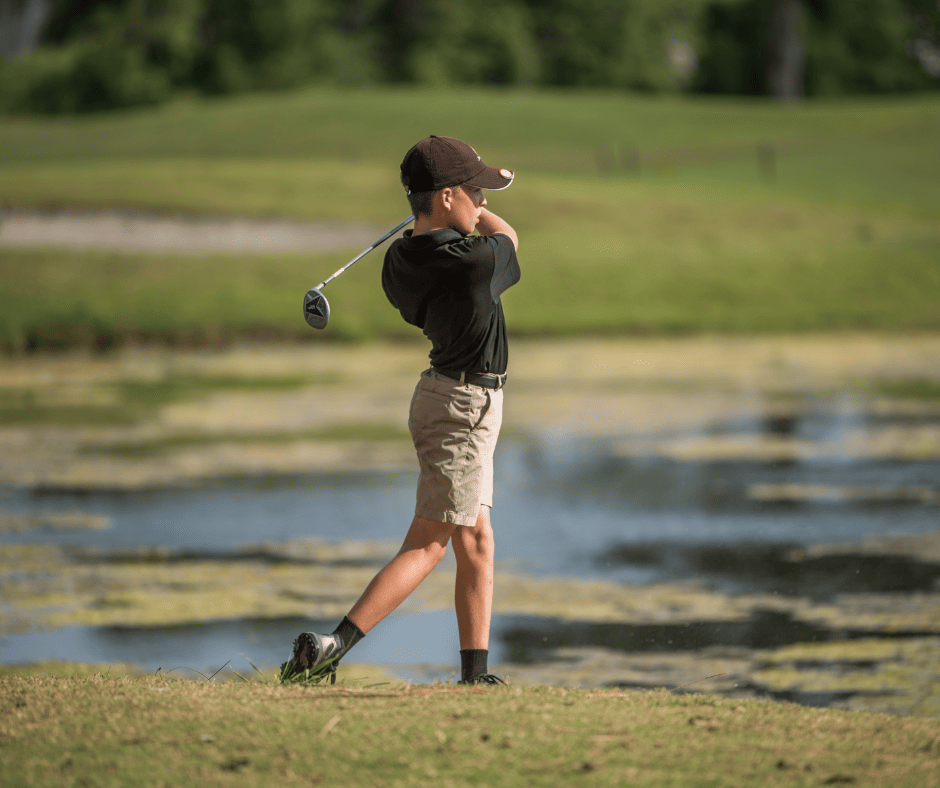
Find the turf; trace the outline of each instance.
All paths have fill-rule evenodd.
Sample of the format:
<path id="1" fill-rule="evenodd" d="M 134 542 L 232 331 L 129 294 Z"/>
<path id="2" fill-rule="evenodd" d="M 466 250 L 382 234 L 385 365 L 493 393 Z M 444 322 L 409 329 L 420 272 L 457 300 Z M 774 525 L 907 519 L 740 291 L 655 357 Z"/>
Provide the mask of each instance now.
<path id="1" fill-rule="evenodd" d="M 460 688 L 445 684 L 423 686 L 341 684 L 334 687 L 278 686 L 271 682 L 183 682 L 161 675 L 136 678 L 117 675 L 67 678 L 46 675 L 0 679 L 0 747 L 4 762 L 2 784 L 35 786 L 73 784 L 161 786 L 254 785 L 496 785 L 773 786 L 866 785 L 939 786 L 940 722 L 837 712 L 767 702 L 726 700 L 664 692 L 592 691 L 544 687 Z"/>
<path id="2" fill-rule="evenodd" d="M 172 188 L 179 176 L 210 194 L 219 185 L 243 187 L 254 178 L 263 178 L 256 190 L 268 193 L 272 205 L 295 203 L 306 215 L 380 218 L 371 211 L 384 207 L 362 189 L 364 178 L 379 190 L 398 183 L 395 164 L 410 144 L 430 132 L 472 139 L 486 159 L 512 165 L 524 179 L 532 174 L 569 174 L 577 178 L 619 174 L 628 177 L 721 181 L 739 186 L 762 181 L 762 149 L 770 146 L 775 153 L 774 189 L 810 197 L 843 197 L 849 202 L 922 204 L 935 215 L 940 203 L 940 159 L 933 141 L 940 130 L 939 96 L 844 100 L 786 105 L 766 101 L 719 98 L 652 98 L 605 92 L 461 91 L 332 91 L 319 89 L 209 101 L 184 100 L 157 109 L 49 119 L 24 117 L 0 120 L 3 178 L 0 195 L 11 202 L 70 202 L 83 193 L 86 200 L 113 205 L 112 195 L 124 192 L 145 200 L 153 183 L 169 184 L 171 197 L 155 198 L 186 206 L 190 189 Z M 242 187 L 216 198 L 237 213 L 245 212 Z M 351 191 L 358 199 L 351 204 L 341 200 Z"/>

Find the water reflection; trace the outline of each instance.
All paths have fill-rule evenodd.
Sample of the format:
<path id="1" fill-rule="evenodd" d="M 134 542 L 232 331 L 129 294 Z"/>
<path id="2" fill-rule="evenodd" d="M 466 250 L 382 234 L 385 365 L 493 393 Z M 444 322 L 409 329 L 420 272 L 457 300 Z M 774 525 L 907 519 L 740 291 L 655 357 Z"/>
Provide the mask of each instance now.
<path id="1" fill-rule="evenodd" d="M 828 600 L 841 593 L 874 593 L 931 591 L 940 588 L 940 565 L 902 556 L 849 554 L 809 557 L 800 555 L 800 546 L 794 543 L 771 544 L 761 543 L 686 545 L 668 542 L 615 544 L 597 554 L 594 563 L 605 568 L 624 566 L 655 570 L 658 576 L 673 579 L 698 579 L 726 591 L 741 593 L 773 593 L 796 597 L 806 597 L 818 602 Z"/>
<path id="2" fill-rule="evenodd" d="M 515 663 L 530 664 L 547 660 L 554 650 L 565 647 L 587 648 L 598 647 L 630 653 L 688 651 L 697 651 L 716 646 L 744 647 L 750 649 L 776 648 L 790 644 L 823 641 L 832 638 L 832 633 L 814 625 L 794 620 L 788 615 L 770 611 L 760 611 L 744 621 L 690 622 L 679 624 L 630 624 L 579 622 L 563 622 L 551 619 L 527 619 L 508 624 L 500 632 L 510 660 Z"/>
<path id="3" fill-rule="evenodd" d="M 532 471 L 531 483 L 538 486 L 540 494 L 572 502 L 592 501 L 596 504 L 650 512 L 682 510 L 715 514 L 777 514 L 774 509 L 786 508 L 795 511 L 816 511 L 823 516 L 888 507 L 911 508 L 914 520 L 931 517 L 934 523 L 940 521 L 940 463 L 933 461 L 810 458 L 802 461 L 788 459 L 707 461 L 697 462 L 680 461 L 660 456 L 621 456 L 598 453 L 572 467 L 558 468 L 537 449 L 530 449 L 526 459 Z M 787 527 L 784 516 L 780 525 Z"/>

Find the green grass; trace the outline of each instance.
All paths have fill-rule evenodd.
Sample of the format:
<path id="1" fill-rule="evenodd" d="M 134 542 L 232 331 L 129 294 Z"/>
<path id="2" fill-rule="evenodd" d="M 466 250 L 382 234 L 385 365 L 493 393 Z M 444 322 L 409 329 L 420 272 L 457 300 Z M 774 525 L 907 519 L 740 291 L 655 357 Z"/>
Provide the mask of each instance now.
<path id="1" fill-rule="evenodd" d="M 664 199 L 661 188 L 611 185 L 590 189 L 574 184 L 565 190 L 554 180 L 546 193 L 558 195 L 557 202 L 521 187 L 520 224 L 528 225 L 520 248 L 524 280 L 503 299 L 514 332 L 544 336 L 595 333 L 776 332 L 849 329 L 932 330 L 940 327 L 940 266 L 940 233 L 921 220 L 842 210 L 802 211 L 778 202 L 757 205 L 727 197 L 713 199 L 710 210 L 690 198 Z M 0 258 L 0 337 L 10 346 L 111 345 L 125 336 L 180 343 L 223 340 L 241 336 L 364 339 L 380 336 L 417 336 L 386 301 L 378 282 L 379 255 L 362 261 L 328 289 L 332 319 L 324 334 L 315 334 L 302 322 L 301 303 L 307 289 L 344 262 L 342 255 L 132 255 L 110 252 L 7 250 Z M 531 214 L 539 210 L 556 230 L 541 232 Z"/>
<path id="2" fill-rule="evenodd" d="M 224 437 L 225 442 L 246 445 L 268 445 L 293 443 L 299 441 L 330 442 L 357 441 L 406 441 L 409 437 L 408 431 L 394 424 L 379 422 L 351 422 L 330 425 L 318 430 L 308 430 L 290 433 L 228 434 Z M 85 454 L 108 454 L 126 457 L 149 457 L 184 448 L 217 445 L 220 440 L 219 436 L 187 434 L 149 441 L 100 446 L 87 446 L 80 451 Z M 35 421 L 31 423 L 56 423 L 51 418 L 43 421 Z"/>
<path id="3" fill-rule="evenodd" d="M 185 208 L 202 201 L 239 213 L 271 208 L 282 214 L 290 206 L 307 216 L 386 219 L 387 204 L 374 200 L 362 183 L 381 190 L 397 183 L 397 162 L 412 143 L 431 132 L 471 139 L 486 159 L 518 169 L 521 181 L 533 174 L 567 174 L 579 178 L 597 175 L 597 161 L 609 159 L 611 149 L 639 158 L 640 177 L 747 184 L 760 183 L 756 146 L 769 143 L 777 148 L 777 190 L 883 204 L 921 202 L 935 213 L 940 205 L 940 158 L 933 143 L 940 129 L 939 96 L 827 101 L 786 107 L 769 101 L 720 98 L 647 98 L 614 93 L 457 90 L 439 91 L 333 91 L 319 89 L 212 101 L 183 100 L 157 109 L 49 119 L 24 117 L 0 120 L 3 178 L 0 182 L 0 198 L 12 203 L 71 204 L 77 199 L 103 205 L 146 202 Z M 249 192 L 266 193 L 266 200 L 241 201 Z"/>
<path id="4" fill-rule="evenodd" d="M 469 138 L 489 161 L 518 170 L 513 189 L 490 196 L 491 207 L 520 230 L 523 282 L 505 296 L 512 330 L 526 334 L 764 332 L 854 329 L 935 330 L 940 326 L 940 149 L 940 97 L 932 96 L 780 105 L 758 100 L 645 98 L 617 94 L 508 91 L 306 91 L 212 101 L 180 101 L 159 109 L 68 118 L 14 118 L 0 121 L 0 204 L 41 207 L 122 207 L 193 214 L 243 214 L 370 222 L 390 227 L 409 210 L 397 182 L 397 162 L 415 140 L 431 132 Z M 333 317 L 325 335 L 312 334 L 299 316 L 303 293 L 360 251 L 352 247 L 345 253 L 262 255 L 184 255 L 4 249 L 0 255 L 0 339 L 9 347 L 84 345 L 107 347 L 126 336 L 203 343 L 250 335 L 355 339 L 410 335 L 378 287 L 379 250 L 328 289 Z M 772 169 L 758 154 L 773 148 Z"/>
<path id="5" fill-rule="evenodd" d="M 213 393 L 222 390 L 250 391 L 287 390 L 301 388 L 312 383 L 309 379 L 302 375 L 259 378 L 249 378 L 226 376 L 172 375 L 155 380 L 124 380 L 116 384 L 124 400 L 132 405 L 153 408 L 172 402 Z"/>
<path id="6" fill-rule="evenodd" d="M 0 747 L 4 785 L 269 786 L 331 785 L 644 786 L 811 786 L 845 784 L 927 788 L 940 784 L 936 765 L 940 749 L 939 721 L 830 711 L 780 704 L 653 692 L 592 691 L 543 687 L 482 689 L 437 685 L 418 687 L 391 685 L 317 687 L 279 686 L 272 682 L 179 681 L 159 675 L 140 678 L 108 676 L 62 678 L 46 676 L 0 678 Z"/>
<path id="7" fill-rule="evenodd" d="M 940 400 L 940 381 L 924 379 L 894 381 L 877 386 L 877 391 L 891 396 L 922 400 Z"/>

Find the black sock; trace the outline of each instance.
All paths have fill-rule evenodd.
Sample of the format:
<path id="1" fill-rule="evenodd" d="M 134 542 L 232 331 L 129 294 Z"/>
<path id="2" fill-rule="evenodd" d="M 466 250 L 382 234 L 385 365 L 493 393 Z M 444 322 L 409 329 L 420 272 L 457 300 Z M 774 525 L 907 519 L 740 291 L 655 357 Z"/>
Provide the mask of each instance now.
<path id="1" fill-rule="evenodd" d="M 474 679 L 487 673 L 488 649 L 464 649 L 460 651 L 462 667 L 462 681 L 466 682 Z"/>
<path id="2" fill-rule="evenodd" d="M 344 617 L 343 621 L 339 624 L 332 634 L 339 636 L 342 641 L 343 645 L 341 654 L 346 654 L 352 647 L 362 639 L 366 635 L 348 617 Z"/>

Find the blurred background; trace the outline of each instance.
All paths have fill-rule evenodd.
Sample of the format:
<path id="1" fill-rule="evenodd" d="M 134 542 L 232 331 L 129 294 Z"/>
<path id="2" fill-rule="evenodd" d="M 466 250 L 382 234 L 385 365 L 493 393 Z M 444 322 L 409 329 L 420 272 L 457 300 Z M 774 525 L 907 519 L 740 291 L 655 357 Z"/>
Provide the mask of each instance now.
<path id="1" fill-rule="evenodd" d="M 939 12 L 934 0 L 871 0 L 861 4 L 840 0 L 585 0 L 488 0 L 479 4 L 425 0 L 296 0 L 212 2 L 208 0 L 101 0 L 4 0 L 0 14 L 4 68 L 2 106 L 13 111 L 73 112 L 162 103 L 182 91 L 215 96 L 316 84 L 350 87 L 382 85 L 608 88 L 657 94 L 680 92 L 764 96 L 788 100 L 811 96 L 877 94 L 935 89 L 940 72 Z"/>
<path id="2" fill-rule="evenodd" d="M 409 214 L 396 171 L 404 151 L 430 133 L 467 139 L 488 163 L 517 171 L 514 187 L 489 202 L 520 232 L 523 281 L 503 297 L 513 341 L 506 421 L 497 460 L 498 584 L 492 660 L 517 681 L 644 687 L 681 686 L 696 690 L 919 715 L 940 712 L 940 7 L 936 0 L 487 0 L 473 3 L 418 0 L 0 0 L 0 662 L 54 671 L 61 661 L 214 671 L 230 660 L 269 669 L 283 660 L 300 628 L 334 625 L 399 541 L 413 509 L 414 463 L 405 421 L 411 386 L 425 363 L 426 341 L 389 307 L 378 284 L 379 249 L 328 287 L 332 316 L 325 332 L 311 332 L 300 315 L 304 293 Z M 454 677 L 451 569 L 443 569 L 356 650 L 360 662 L 416 682 Z"/>

